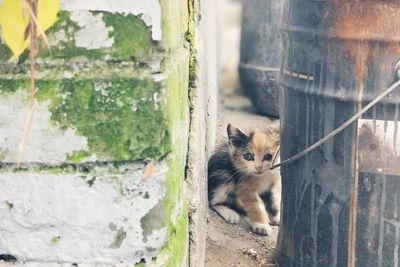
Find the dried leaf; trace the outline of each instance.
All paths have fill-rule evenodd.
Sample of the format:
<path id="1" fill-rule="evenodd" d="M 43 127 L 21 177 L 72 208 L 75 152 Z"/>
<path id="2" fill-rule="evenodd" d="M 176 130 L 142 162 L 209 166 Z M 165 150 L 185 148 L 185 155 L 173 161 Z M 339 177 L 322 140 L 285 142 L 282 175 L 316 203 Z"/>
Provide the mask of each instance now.
<path id="1" fill-rule="evenodd" d="M 153 174 L 155 170 L 155 166 L 153 162 L 149 162 L 146 166 L 145 169 L 142 179 L 142 180 L 146 180 Z"/>

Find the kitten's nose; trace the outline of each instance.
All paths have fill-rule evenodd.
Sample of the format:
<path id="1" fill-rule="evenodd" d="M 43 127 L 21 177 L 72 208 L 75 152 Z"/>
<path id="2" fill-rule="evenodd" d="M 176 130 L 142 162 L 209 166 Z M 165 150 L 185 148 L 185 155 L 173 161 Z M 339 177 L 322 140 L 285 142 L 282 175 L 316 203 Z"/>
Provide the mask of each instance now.
<path id="1" fill-rule="evenodd" d="M 260 171 L 258 172 L 262 171 L 263 167 L 261 166 L 255 166 L 256 171 Z"/>

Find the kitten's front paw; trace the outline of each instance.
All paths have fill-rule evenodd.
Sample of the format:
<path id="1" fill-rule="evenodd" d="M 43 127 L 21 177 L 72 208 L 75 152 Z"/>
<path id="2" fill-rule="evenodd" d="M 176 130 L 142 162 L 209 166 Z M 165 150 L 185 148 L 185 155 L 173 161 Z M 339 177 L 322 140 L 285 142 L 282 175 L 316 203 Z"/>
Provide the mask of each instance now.
<path id="1" fill-rule="evenodd" d="M 270 225 L 279 226 L 280 222 L 280 213 L 278 212 L 277 214 L 273 216 L 269 216 L 270 223 L 269 221 L 269 223 Z"/>
<path id="2" fill-rule="evenodd" d="M 223 215 L 221 214 L 224 220 L 229 223 L 232 224 L 237 224 L 239 222 L 240 218 L 240 217 L 236 212 L 232 211 L 225 211 Z"/>
<path id="3" fill-rule="evenodd" d="M 260 223 L 253 223 L 251 227 L 253 232 L 260 235 L 264 235 L 265 236 L 270 235 L 270 226 L 268 224 Z"/>
<path id="4" fill-rule="evenodd" d="M 227 222 L 231 224 L 236 224 L 239 222 L 240 218 L 239 214 L 237 213 L 233 210 L 225 206 L 213 206 L 212 208 Z"/>

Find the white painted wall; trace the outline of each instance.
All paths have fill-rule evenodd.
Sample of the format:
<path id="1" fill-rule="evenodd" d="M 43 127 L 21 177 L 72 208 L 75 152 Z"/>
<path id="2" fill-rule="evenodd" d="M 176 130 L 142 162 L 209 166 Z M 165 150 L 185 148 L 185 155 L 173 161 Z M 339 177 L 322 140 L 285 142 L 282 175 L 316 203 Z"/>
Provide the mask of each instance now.
<path id="1" fill-rule="evenodd" d="M 62 0 L 61 5 L 62 9 L 69 11 L 80 11 L 84 10 L 93 11 L 105 11 L 115 13 L 130 14 L 137 15 L 141 15 L 143 20 L 147 25 L 152 27 L 152 39 L 158 41 L 162 39 L 161 14 L 161 9 L 160 5 L 159 0 L 86 0 L 88 1 L 80 0 Z"/>
<path id="2" fill-rule="evenodd" d="M 72 262 L 84 266 L 131 266 L 142 259 L 151 262 L 152 257 L 158 254 L 165 243 L 167 231 L 162 213 L 158 214 L 158 226 L 145 230 L 141 221 L 158 205 L 164 206 L 163 200 L 166 192 L 165 182 L 168 170 L 167 162 L 156 163 L 155 172 L 144 180 L 145 163 L 122 164 L 116 168 L 112 163 L 104 165 L 97 163 L 84 163 L 97 166 L 88 173 L 71 168 L 62 167 L 67 155 L 79 150 L 88 150 L 88 143 L 86 138 L 77 134 L 75 129 L 62 130 L 50 120 L 49 102 L 36 102 L 32 127 L 25 151 L 23 165 L 31 167 L 17 172 L 12 164 L 16 161 L 19 144 L 22 138 L 28 104 L 28 94 L 25 88 L 12 93 L 0 94 L 0 189 L 0 254 L 10 254 L 17 258 L 17 265 L 30 266 L 71 266 Z M 153 40 L 161 40 L 161 8 L 158 0 L 119 1 L 94 0 L 86 1 L 62 0 L 62 8 L 71 12 L 71 18 L 82 28 L 75 33 L 76 46 L 92 49 L 112 46 L 114 40 L 108 33 L 114 29 L 106 26 L 102 20 L 102 14 L 94 14 L 88 11 L 103 11 L 139 15 L 152 30 Z M 85 160 L 91 162 L 102 160 L 94 156 Z M 160 80 L 165 78 L 165 74 L 158 74 L 154 77 Z M 46 71 L 37 73 L 39 77 L 45 76 Z M 160 63 L 153 64 L 158 73 Z M 154 102 L 158 103 L 159 95 L 154 95 Z M 55 36 L 62 39 L 66 36 Z"/>
<path id="3" fill-rule="evenodd" d="M 61 174 L 46 171 L 38 172 L 15 172 L 10 169 L 0 171 L 0 231 L 0 254 L 11 254 L 17 257 L 20 263 L 49 262 L 81 263 L 92 264 L 99 263 L 117 266 L 126 266 L 143 258 L 150 262 L 165 242 L 166 228 L 155 229 L 145 237 L 140 220 L 163 199 L 165 192 L 164 182 L 167 169 L 166 163 L 159 163 L 154 174 L 143 181 L 143 164 L 122 165 L 117 168 L 110 165 L 96 167 L 88 174 L 77 172 Z M 95 177 L 95 181 L 91 187 L 87 182 Z M 118 234 L 121 239 L 120 243 L 116 241 Z"/>
<path id="4" fill-rule="evenodd" d="M 63 131 L 49 120 L 51 115 L 48 109 L 49 103 L 47 102 L 35 103 L 35 110 L 29 140 L 26 145 L 24 156 L 24 162 L 44 162 L 51 164 L 64 162 L 68 154 L 81 150 L 87 150 L 87 141 L 85 137 L 77 135 L 74 129 L 70 129 Z M 0 161 L 7 162 L 16 162 L 18 154 L 18 149 L 23 136 L 23 132 L 25 124 L 26 115 L 28 112 L 27 90 L 19 90 L 12 94 L 8 94 L 0 95 Z"/>

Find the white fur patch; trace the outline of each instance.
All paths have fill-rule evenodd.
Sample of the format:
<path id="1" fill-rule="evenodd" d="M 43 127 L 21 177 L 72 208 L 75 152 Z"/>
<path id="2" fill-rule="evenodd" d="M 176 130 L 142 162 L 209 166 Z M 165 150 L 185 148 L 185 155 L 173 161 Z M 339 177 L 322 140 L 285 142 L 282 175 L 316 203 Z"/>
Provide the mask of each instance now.
<path id="1" fill-rule="evenodd" d="M 256 234 L 265 235 L 269 235 L 271 230 L 269 224 L 259 223 L 251 223 L 251 227 L 254 233 L 255 232 Z"/>
<path id="2" fill-rule="evenodd" d="M 213 206 L 213 208 L 225 221 L 229 223 L 234 224 L 238 223 L 240 218 L 239 214 L 237 213 L 233 210 L 228 207 L 219 205 L 220 206 Z"/>

